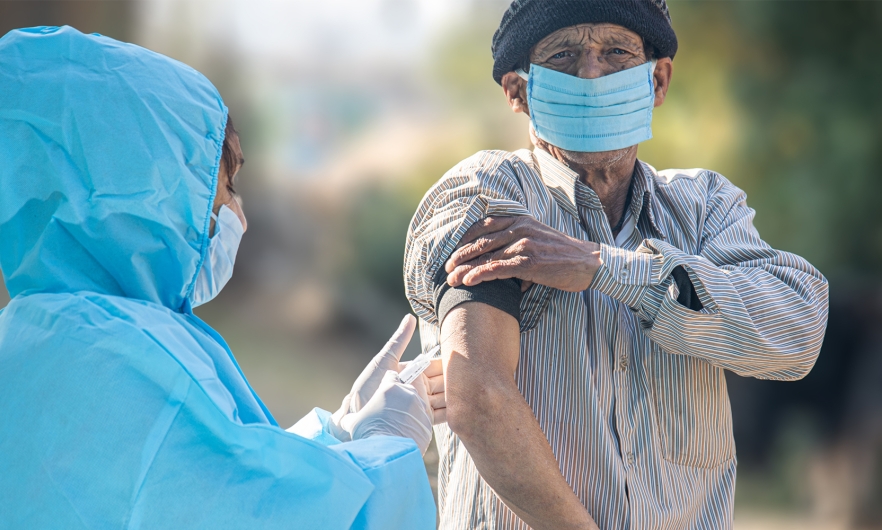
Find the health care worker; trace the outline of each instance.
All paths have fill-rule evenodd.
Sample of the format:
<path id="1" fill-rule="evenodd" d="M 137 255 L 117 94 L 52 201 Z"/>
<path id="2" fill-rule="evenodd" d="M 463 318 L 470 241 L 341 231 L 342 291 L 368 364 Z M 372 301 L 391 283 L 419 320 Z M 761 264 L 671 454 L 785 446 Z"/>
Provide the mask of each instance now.
<path id="1" fill-rule="evenodd" d="M 336 414 L 315 410 L 287 432 L 281 429 L 245 379 L 225 341 L 190 310 L 214 297 L 229 279 L 245 220 L 230 188 L 241 154 L 220 95 L 207 79 L 188 66 L 139 47 L 68 28 L 44 27 L 12 31 L 0 40 L 0 264 L 12 300 L 0 316 L 0 527 L 19 529 L 193 528 L 402 529 L 435 528 L 435 509 L 421 454 L 430 442 L 433 410 L 428 403 L 426 378 L 411 386 L 397 381 L 398 360 L 413 331 L 415 320 L 407 317 L 395 337 L 364 371 Z"/>

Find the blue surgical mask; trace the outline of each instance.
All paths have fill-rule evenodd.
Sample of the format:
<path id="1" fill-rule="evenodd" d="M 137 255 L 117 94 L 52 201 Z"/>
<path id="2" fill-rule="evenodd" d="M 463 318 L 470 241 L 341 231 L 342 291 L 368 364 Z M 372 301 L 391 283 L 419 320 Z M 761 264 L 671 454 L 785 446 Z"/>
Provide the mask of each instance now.
<path id="1" fill-rule="evenodd" d="M 241 221 L 235 212 L 226 205 L 222 205 L 217 216 L 212 213 L 212 217 L 215 221 L 214 233 L 210 240 L 207 254 L 197 277 L 190 299 L 193 308 L 204 304 L 215 298 L 228 282 L 232 276 L 236 255 L 244 232 L 244 228 Z"/>
<path id="2" fill-rule="evenodd" d="M 652 138 L 651 123 L 654 103 L 653 74 L 656 62 L 652 61 L 629 69 L 594 79 L 584 79 L 531 64 L 529 75 L 520 70 L 516 73 L 528 81 L 527 95 L 532 124 L 537 137 L 561 149 L 577 152 L 597 152 L 617 150 L 635 145 Z"/>

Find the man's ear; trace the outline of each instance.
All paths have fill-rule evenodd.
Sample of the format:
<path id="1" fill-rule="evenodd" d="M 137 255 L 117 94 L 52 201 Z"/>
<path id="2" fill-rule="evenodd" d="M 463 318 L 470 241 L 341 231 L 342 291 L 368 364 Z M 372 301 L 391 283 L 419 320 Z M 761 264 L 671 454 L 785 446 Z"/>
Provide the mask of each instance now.
<path id="1" fill-rule="evenodd" d="M 515 113 L 524 113 L 529 114 L 526 91 L 527 86 L 527 82 L 514 72 L 507 72 L 502 78 L 502 87 L 510 106 Z"/>
<path id="2" fill-rule="evenodd" d="M 662 58 L 657 61 L 653 76 L 655 101 L 654 100 L 654 107 L 658 107 L 662 105 L 664 101 L 671 81 L 673 69 L 672 60 L 669 58 Z"/>

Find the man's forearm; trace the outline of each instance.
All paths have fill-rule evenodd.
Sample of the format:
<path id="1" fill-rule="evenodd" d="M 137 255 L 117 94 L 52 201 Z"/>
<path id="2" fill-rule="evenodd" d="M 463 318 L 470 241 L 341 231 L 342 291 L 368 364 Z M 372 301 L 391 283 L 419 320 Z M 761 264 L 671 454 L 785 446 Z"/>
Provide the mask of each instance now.
<path id="1" fill-rule="evenodd" d="M 589 514 L 561 475 L 557 461 L 531 410 L 515 387 L 514 392 L 506 391 L 486 400 L 492 403 L 474 406 L 476 417 L 466 421 L 472 424 L 470 428 L 464 428 L 460 437 L 484 479 L 513 511 L 534 529 L 595 528 Z"/>
<path id="2" fill-rule="evenodd" d="M 668 352 L 692 356 L 745 377 L 782 380 L 798 379 L 805 376 L 813 366 L 823 341 L 827 318 L 827 283 L 823 276 L 806 261 L 794 255 L 770 249 L 757 238 L 752 242 L 754 259 L 741 263 L 743 246 L 736 247 L 737 251 L 718 246 L 711 255 L 719 260 L 729 258 L 724 265 L 718 265 L 702 255 L 691 255 L 662 241 L 648 240 L 643 244 L 655 253 L 629 251 L 603 245 L 601 251 L 604 265 L 599 269 L 591 288 L 618 300 L 632 308 L 644 323 L 644 332 L 657 344 Z M 690 271 L 688 278 L 698 293 L 702 293 L 702 304 L 708 311 L 698 312 L 684 306 L 670 293 L 663 279 L 672 277 L 677 267 Z M 741 232 L 750 233 L 746 225 Z"/>
<path id="3" fill-rule="evenodd" d="M 450 337 L 445 346 L 448 423 L 464 444 L 483 478 L 517 515 L 535 529 L 595 529 L 596 525 L 559 470 L 559 465 L 532 411 L 518 390 L 513 377 L 514 367 L 499 366 L 486 350 L 491 346 L 512 349 L 511 338 L 499 340 L 501 334 L 514 336 L 515 367 L 518 349 L 517 322 L 510 316 L 482 304 L 466 304 L 468 311 L 456 308 L 445 320 L 442 334 Z"/>

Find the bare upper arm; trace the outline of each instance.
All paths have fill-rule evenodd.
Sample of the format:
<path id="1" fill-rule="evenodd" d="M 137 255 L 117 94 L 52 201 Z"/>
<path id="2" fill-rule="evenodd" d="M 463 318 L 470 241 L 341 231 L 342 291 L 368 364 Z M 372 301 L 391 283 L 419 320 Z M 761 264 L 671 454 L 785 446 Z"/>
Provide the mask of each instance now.
<path id="1" fill-rule="evenodd" d="M 447 404 L 447 419 L 455 432 L 474 415 L 480 415 L 488 399 L 492 400 L 502 393 L 496 391 L 514 385 L 514 373 L 517 367 L 520 351 L 520 334 L 518 321 L 508 313 L 486 304 L 478 302 L 469 302 L 457 306 L 448 313 L 441 326 L 441 340 Z"/>

